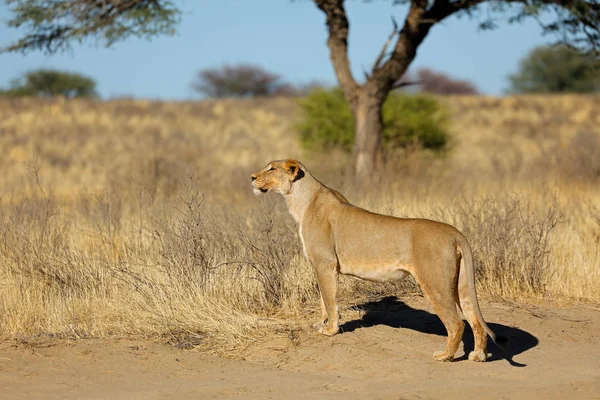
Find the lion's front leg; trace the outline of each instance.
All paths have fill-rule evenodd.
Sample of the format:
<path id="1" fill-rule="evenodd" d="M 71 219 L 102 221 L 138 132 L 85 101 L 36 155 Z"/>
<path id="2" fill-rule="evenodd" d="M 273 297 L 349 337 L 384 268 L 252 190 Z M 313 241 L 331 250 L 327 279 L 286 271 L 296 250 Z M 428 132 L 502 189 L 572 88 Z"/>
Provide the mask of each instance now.
<path id="1" fill-rule="evenodd" d="M 312 327 L 317 329 L 318 330 L 322 329 L 322 328 L 326 323 L 328 319 L 328 316 L 326 308 L 324 303 L 322 294 L 320 292 L 320 298 L 321 314 L 321 318 L 312 325 Z"/>
<path id="2" fill-rule="evenodd" d="M 318 263 L 315 268 L 321 297 L 322 311 L 322 323 L 316 325 L 317 330 L 321 333 L 328 336 L 333 336 L 339 332 L 339 314 L 336 296 L 337 296 L 338 280 L 337 263 Z"/>

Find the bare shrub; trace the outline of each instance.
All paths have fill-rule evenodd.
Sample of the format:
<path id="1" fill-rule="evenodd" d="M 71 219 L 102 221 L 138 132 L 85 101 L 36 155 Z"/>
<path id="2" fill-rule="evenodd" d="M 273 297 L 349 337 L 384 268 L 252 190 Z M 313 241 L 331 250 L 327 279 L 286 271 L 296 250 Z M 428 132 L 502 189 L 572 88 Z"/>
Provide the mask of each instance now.
<path id="1" fill-rule="evenodd" d="M 473 200 L 462 199 L 458 208 L 454 208 L 437 212 L 437 219 L 448 221 L 461 229 L 471 244 L 480 287 L 486 292 L 501 298 L 507 296 L 512 298 L 540 295 L 545 295 L 554 270 L 550 257 L 552 233 L 556 227 L 563 219 L 556 197 L 542 207 L 538 207 L 515 196 L 504 198 L 485 197 Z"/>
<path id="2" fill-rule="evenodd" d="M 259 298 L 254 299 L 256 305 L 254 310 L 267 308 L 271 309 L 281 307 L 287 295 L 287 274 L 301 252 L 296 236 L 289 226 L 289 218 L 282 218 L 281 213 L 269 212 L 244 221 L 238 213 L 223 209 L 217 206 L 204 204 L 204 196 L 199 193 L 194 177 L 189 179 L 191 184 L 179 197 L 181 207 L 177 206 L 175 214 L 169 217 L 161 224 L 154 223 L 150 247 L 158 250 L 151 258 L 152 264 L 160 271 L 164 273 L 170 288 L 177 287 L 182 291 L 197 290 L 209 293 L 218 286 L 219 278 L 244 279 L 254 280 L 258 285 Z"/>
<path id="3" fill-rule="evenodd" d="M 69 224 L 61 214 L 61 210 L 51 193 L 47 194 L 41 186 L 39 174 L 41 165 L 37 157 L 28 164 L 29 173 L 28 177 L 33 197 L 15 200 L 8 199 L 0 209 L 0 235 L 3 245 L 0 249 L 0 257 L 4 266 L 2 270 L 20 278 L 21 294 L 28 288 L 41 285 L 42 297 L 51 299 L 53 295 L 66 296 L 88 292 L 94 292 L 101 285 L 102 275 L 84 261 L 84 255 L 73 248 L 70 238 L 71 234 Z"/>
<path id="4" fill-rule="evenodd" d="M 446 95 L 453 94 L 478 94 L 478 90 L 473 83 L 463 80 L 454 79 L 447 75 L 427 68 L 421 68 L 417 73 L 418 79 L 422 84 L 421 91 L 429 93 Z"/>
<path id="5" fill-rule="evenodd" d="M 101 302 L 111 293 L 110 276 L 97 261 L 92 259 L 73 245 L 73 233 L 69 223 L 64 221 L 64 215 L 58 207 L 46 199 L 19 200 L 18 202 L 7 202 L 0 207 L 0 280 L 4 283 L 0 303 L 0 312 L 3 316 L 0 332 L 13 335 L 40 334 L 81 337 L 89 337 L 91 325 L 86 320 L 93 319 L 93 315 L 88 313 L 81 308 L 78 299 L 91 299 L 95 302 Z"/>
<path id="6" fill-rule="evenodd" d="M 231 345 L 246 343 L 259 336 L 265 326 L 262 317 L 285 313 L 293 316 L 308 302 L 314 302 L 316 290 L 315 282 L 302 258 L 297 238 L 290 226 L 290 217 L 270 207 L 263 208 L 252 218 L 245 217 L 237 211 L 213 204 L 199 191 L 197 178 L 191 177 L 179 194 L 178 200 L 165 209 L 164 215 L 144 220 L 143 237 L 139 240 L 130 241 L 129 257 L 107 265 L 117 278 L 138 294 L 131 300 L 150 321 L 150 328 L 169 336 L 171 342 L 179 344 L 208 342 L 212 345 L 231 350 Z"/>
<path id="7" fill-rule="evenodd" d="M 440 95 L 477 95 L 479 92 L 475 85 L 471 82 L 454 78 L 441 72 L 435 71 L 429 68 L 421 68 L 416 71 L 415 77 L 411 74 L 407 74 L 401 79 L 399 83 L 404 83 L 409 87 L 416 84 L 421 92 Z"/>

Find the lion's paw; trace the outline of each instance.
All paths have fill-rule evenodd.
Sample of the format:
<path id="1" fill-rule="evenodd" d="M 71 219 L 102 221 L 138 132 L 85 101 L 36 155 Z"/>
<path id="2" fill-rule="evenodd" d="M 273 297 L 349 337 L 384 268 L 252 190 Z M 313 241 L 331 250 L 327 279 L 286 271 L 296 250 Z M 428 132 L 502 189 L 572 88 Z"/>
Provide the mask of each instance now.
<path id="1" fill-rule="evenodd" d="M 487 355 L 484 351 L 480 350 L 475 350 L 470 353 L 468 357 L 469 360 L 477 362 L 485 362 L 487 359 Z"/>
<path id="2" fill-rule="evenodd" d="M 444 351 L 438 351 L 433 354 L 434 359 L 438 361 L 449 361 L 447 362 L 453 361 L 454 357 L 450 355 L 449 355 Z"/>
<path id="3" fill-rule="evenodd" d="M 319 326 L 318 331 L 324 335 L 328 336 L 332 336 L 338 333 L 339 331 L 339 327 L 337 326 L 333 327 L 329 327 L 325 325 L 324 325 L 320 327 Z"/>

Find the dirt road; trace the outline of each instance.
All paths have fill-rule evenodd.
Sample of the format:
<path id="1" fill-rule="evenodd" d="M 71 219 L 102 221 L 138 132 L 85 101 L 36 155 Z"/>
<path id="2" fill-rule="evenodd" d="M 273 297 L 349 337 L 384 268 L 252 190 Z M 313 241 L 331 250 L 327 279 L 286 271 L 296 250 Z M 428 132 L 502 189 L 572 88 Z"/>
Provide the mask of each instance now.
<path id="1" fill-rule="evenodd" d="M 148 342 L 127 340 L 83 340 L 69 343 L 52 341 L 33 344 L 17 344 L 13 341 L 0 343 L 0 399 L 152 399 L 255 398 L 326 399 L 330 398 L 359 399 L 569 399 L 600 399 L 600 310 L 590 307 L 525 309 L 483 302 L 482 309 L 491 327 L 511 340 L 510 362 L 501 358 L 497 350 L 490 344 L 491 360 L 484 364 L 467 361 L 462 346 L 454 363 L 438 363 L 431 356 L 434 351 L 444 347 L 445 330 L 424 300 L 416 298 L 407 301 L 408 305 L 399 300 L 387 299 L 361 305 L 362 311 L 345 310 L 343 334 L 330 338 L 320 336 L 307 328 L 290 333 L 289 337 L 277 339 L 250 350 L 245 361 L 229 360 Z M 473 349 L 472 333 L 466 330 L 464 348 Z"/>

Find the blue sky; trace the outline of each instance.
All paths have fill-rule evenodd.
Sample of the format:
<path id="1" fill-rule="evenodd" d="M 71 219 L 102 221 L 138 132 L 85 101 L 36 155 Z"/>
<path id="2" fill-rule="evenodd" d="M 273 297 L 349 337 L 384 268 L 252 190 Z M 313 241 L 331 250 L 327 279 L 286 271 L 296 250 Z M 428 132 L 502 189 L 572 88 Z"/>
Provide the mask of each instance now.
<path id="1" fill-rule="evenodd" d="M 184 13 L 176 36 L 160 37 L 150 41 L 131 38 L 108 49 L 90 44 L 76 45 L 73 52 L 47 56 L 39 52 L 0 55 L 0 86 L 6 86 L 11 79 L 28 70 L 41 67 L 62 69 L 87 74 L 97 80 L 99 92 L 103 97 L 132 96 L 144 98 L 181 99 L 198 98 L 189 87 L 196 72 L 204 68 L 240 62 L 258 64 L 296 84 L 314 80 L 335 84 L 335 76 L 328 57 L 324 14 L 309 0 L 178 0 L 178 4 Z M 507 86 L 507 75 L 515 71 L 519 61 L 532 47 L 550 42 L 551 37 L 542 37 L 540 28 L 533 20 L 520 25 L 511 25 L 501 22 L 495 31 L 479 31 L 476 22 L 465 18 L 452 17 L 433 28 L 421 46 L 411 68 L 428 67 L 475 83 L 484 94 L 500 95 Z M 346 6 L 350 22 L 349 52 L 353 70 L 358 80 L 363 76 L 362 69 L 371 66 L 391 29 L 391 15 L 401 24 L 406 13 L 405 6 L 392 6 L 392 0 L 375 0 L 368 3 L 360 0 L 348 0 Z M 18 38 L 18 31 L 6 28 L 7 8 L 0 5 L 0 46 Z"/>

